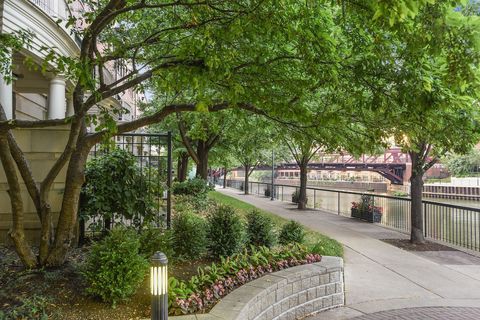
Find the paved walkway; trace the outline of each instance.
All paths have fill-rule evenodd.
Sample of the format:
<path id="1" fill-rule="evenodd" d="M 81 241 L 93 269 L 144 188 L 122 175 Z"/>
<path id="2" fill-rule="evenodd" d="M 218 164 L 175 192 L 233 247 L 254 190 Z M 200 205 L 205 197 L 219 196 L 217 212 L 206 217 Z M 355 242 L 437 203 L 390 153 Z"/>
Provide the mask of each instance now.
<path id="1" fill-rule="evenodd" d="M 257 196 L 246 196 L 236 189 L 219 189 L 218 191 L 254 205 L 288 219 L 293 219 L 342 243 L 345 249 L 345 284 L 346 306 L 318 314 L 308 320 L 356 319 L 361 320 L 394 319 L 480 319 L 480 269 L 480 258 L 458 251 L 449 251 L 414 253 L 405 251 L 379 240 L 379 239 L 406 238 L 406 235 L 375 225 L 325 212 L 312 210 L 300 211 L 296 210 L 294 205 Z M 429 318 L 425 314 L 432 314 Z"/>

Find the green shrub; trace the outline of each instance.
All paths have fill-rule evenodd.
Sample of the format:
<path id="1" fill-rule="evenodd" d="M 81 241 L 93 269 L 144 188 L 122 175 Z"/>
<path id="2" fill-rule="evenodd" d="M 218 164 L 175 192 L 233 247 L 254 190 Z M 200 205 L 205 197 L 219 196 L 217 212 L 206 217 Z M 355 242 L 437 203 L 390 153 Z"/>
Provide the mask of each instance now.
<path id="1" fill-rule="evenodd" d="M 279 240 L 280 244 L 284 245 L 292 243 L 303 243 L 304 241 L 305 233 L 304 229 L 302 225 L 295 221 L 291 220 L 291 221 L 284 225 L 283 225 L 279 235 Z"/>
<path id="2" fill-rule="evenodd" d="M 148 262 L 144 257 L 139 254 L 140 242 L 135 231 L 122 228 L 112 230 L 101 242 L 94 243 L 88 255 L 83 268 L 82 273 L 87 283 L 87 293 L 100 298 L 104 301 L 114 305 L 118 302 L 124 300 L 133 295 L 144 279 L 145 273 L 148 268 Z"/>
<path id="3" fill-rule="evenodd" d="M 173 242 L 173 235 L 171 230 L 160 229 L 158 228 L 150 227 L 142 230 L 139 236 L 140 246 L 139 253 L 148 259 L 156 252 L 159 251 L 163 252 L 169 259 L 174 259 Z"/>
<path id="4" fill-rule="evenodd" d="M 273 222 L 271 218 L 263 214 L 255 209 L 247 214 L 247 236 L 249 244 L 257 246 L 265 246 L 270 248 L 275 244 L 276 240 L 276 236 L 273 229 Z"/>
<path id="5" fill-rule="evenodd" d="M 208 226 L 209 234 L 208 232 L 209 248 L 210 253 L 213 257 L 224 256 L 229 256 L 242 250 L 245 243 L 245 228 L 240 216 L 233 207 L 229 206 L 220 205 L 213 210 L 207 217 L 209 225 Z"/>
<path id="6" fill-rule="evenodd" d="M 214 189 L 205 180 L 198 178 L 193 179 L 182 182 L 175 183 L 173 186 L 173 193 L 177 199 L 179 195 L 184 197 L 180 197 L 181 201 L 189 202 L 196 211 L 200 210 L 204 210 L 208 205 L 208 192 Z"/>
<path id="7" fill-rule="evenodd" d="M 122 217 L 127 219 L 131 219 L 136 227 L 140 227 L 141 222 L 151 222 L 155 217 L 155 208 L 156 204 L 151 194 L 160 194 L 163 192 L 159 184 L 152 182 L 161 179 L 158 175 L 158 171 L 154 169 L 149 169 L 145 168 L 144 172 L 137 166 L 135 156 L 127 151 L 116 148 L 107 153 L 94 158 L 87 163 L 85 174 L 86 183 L 82 187 L 79 212 L 82 217 L 100 217 L 106 220 L 116 217 Z M 103 228 L 103 224 L 99 224 L 97 228 Z M 148 177 L 154 177 L 149 180 Z M 99 222 L 103 222 L 100 218 Z"/>
<path id="8" fill-rule="evenodd" d="M 208 210 L 215 205 L 215 202 L 207 197 L 199 196 L 201 197 L 196 197 L 189 195 L 177 195 L 174 197 L 173 210 L 175 212 L 179 212 L 190 211 L 201 215 L 205 215 Z"/>
<path id="9" fill-rule="evenodd" d="M 212 189 L 209 185 L 207 181 L 200 178 L 195 178 L 187 181 L 175 183 L 173 187 L 173 194 L 178 195 L 184 195 L 197 196 L 200 194 L 206 194 Z"/>
<path id="10" fill-rule="evenodd" d="M 176 214 L 173 219 L 172 223 L 173 235 L 173 249 L 175 253 L 175 256 L 181 259 L 198 259 L 206 253 L 207 245 L 207 232 L 206 223 L 203 218 L 189 211 L 185 211 Z"/>

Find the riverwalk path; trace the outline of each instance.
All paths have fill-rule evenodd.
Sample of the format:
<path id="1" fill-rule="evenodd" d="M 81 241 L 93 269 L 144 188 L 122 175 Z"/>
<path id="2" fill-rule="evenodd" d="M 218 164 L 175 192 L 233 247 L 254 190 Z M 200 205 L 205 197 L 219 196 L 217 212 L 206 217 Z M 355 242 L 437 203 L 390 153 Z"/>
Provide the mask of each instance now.
<path id="1" fill-rule="evenodd" d="M 297 210 L 295 205 L 286 202 L 272 201 L 268 198 L 250 195 L 243 195 L 240 190 L 216 188 L 218 191 L 285 218 L 295 220 L 310 228 L 337 240 L 344 245 L 345 253 L 344 257 L 345 275 L 345 307 L 334 309 L 312 316 L 307 320 L 332 320 L 345 319 L 368 320 L 406 320 L 415 319 L 430 320 L 457 319 L 461 320 L 480 319 L 480 257 L 460 251 L 436 251 L 414 252 L 405 251 L 380 240 L 381 239 L 405 239 L 408 235 L 376 225 L 318 210 Z"/>

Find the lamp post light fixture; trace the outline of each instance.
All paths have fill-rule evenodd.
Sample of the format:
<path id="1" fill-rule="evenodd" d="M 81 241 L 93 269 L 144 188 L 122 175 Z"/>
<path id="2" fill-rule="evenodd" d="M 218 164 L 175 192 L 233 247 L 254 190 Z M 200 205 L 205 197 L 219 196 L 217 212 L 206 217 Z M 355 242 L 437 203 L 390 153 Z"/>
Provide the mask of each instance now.
<path id="1" fill-rule="evenodd" d="M 151 307 L 151 320 L 168 320 L 168 271 L 167 273 L 168 260 L 165 254 L 161 252 L 157 252 L 151 257 L 150 278 L 151 292 L 152 296 Z"/>
<path id="2" fill-rule="evenodd" d="M 275 190 L 274 181 L 275 177 L 274 174 L 275 160 L 274 151 L 272 148 L 272 169 L 271 176 L 272 176 L 271 183 L 271 199 L 269 200 L 273 201 L 275 198 L 275 193 L 274 195 Z"/>

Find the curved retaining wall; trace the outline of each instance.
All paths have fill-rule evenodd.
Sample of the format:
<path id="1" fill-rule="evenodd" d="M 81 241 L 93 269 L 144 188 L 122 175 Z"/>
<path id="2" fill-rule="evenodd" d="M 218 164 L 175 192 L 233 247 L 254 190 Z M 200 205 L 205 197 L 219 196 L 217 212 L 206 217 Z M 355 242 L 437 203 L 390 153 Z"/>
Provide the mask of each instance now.
<path id="1" fill-rule="evenodd" d="M 234 290 L 223 299 L 207 314 L 202 314 L 174 317 L 169 318 L 176 320 L 258 320 L 292 320 L 335 307 L 344 305 L 343 274 L 343 262 L 342 258 L 323 256 L 321 262 L 294 267 L 266 275 Z"/>

